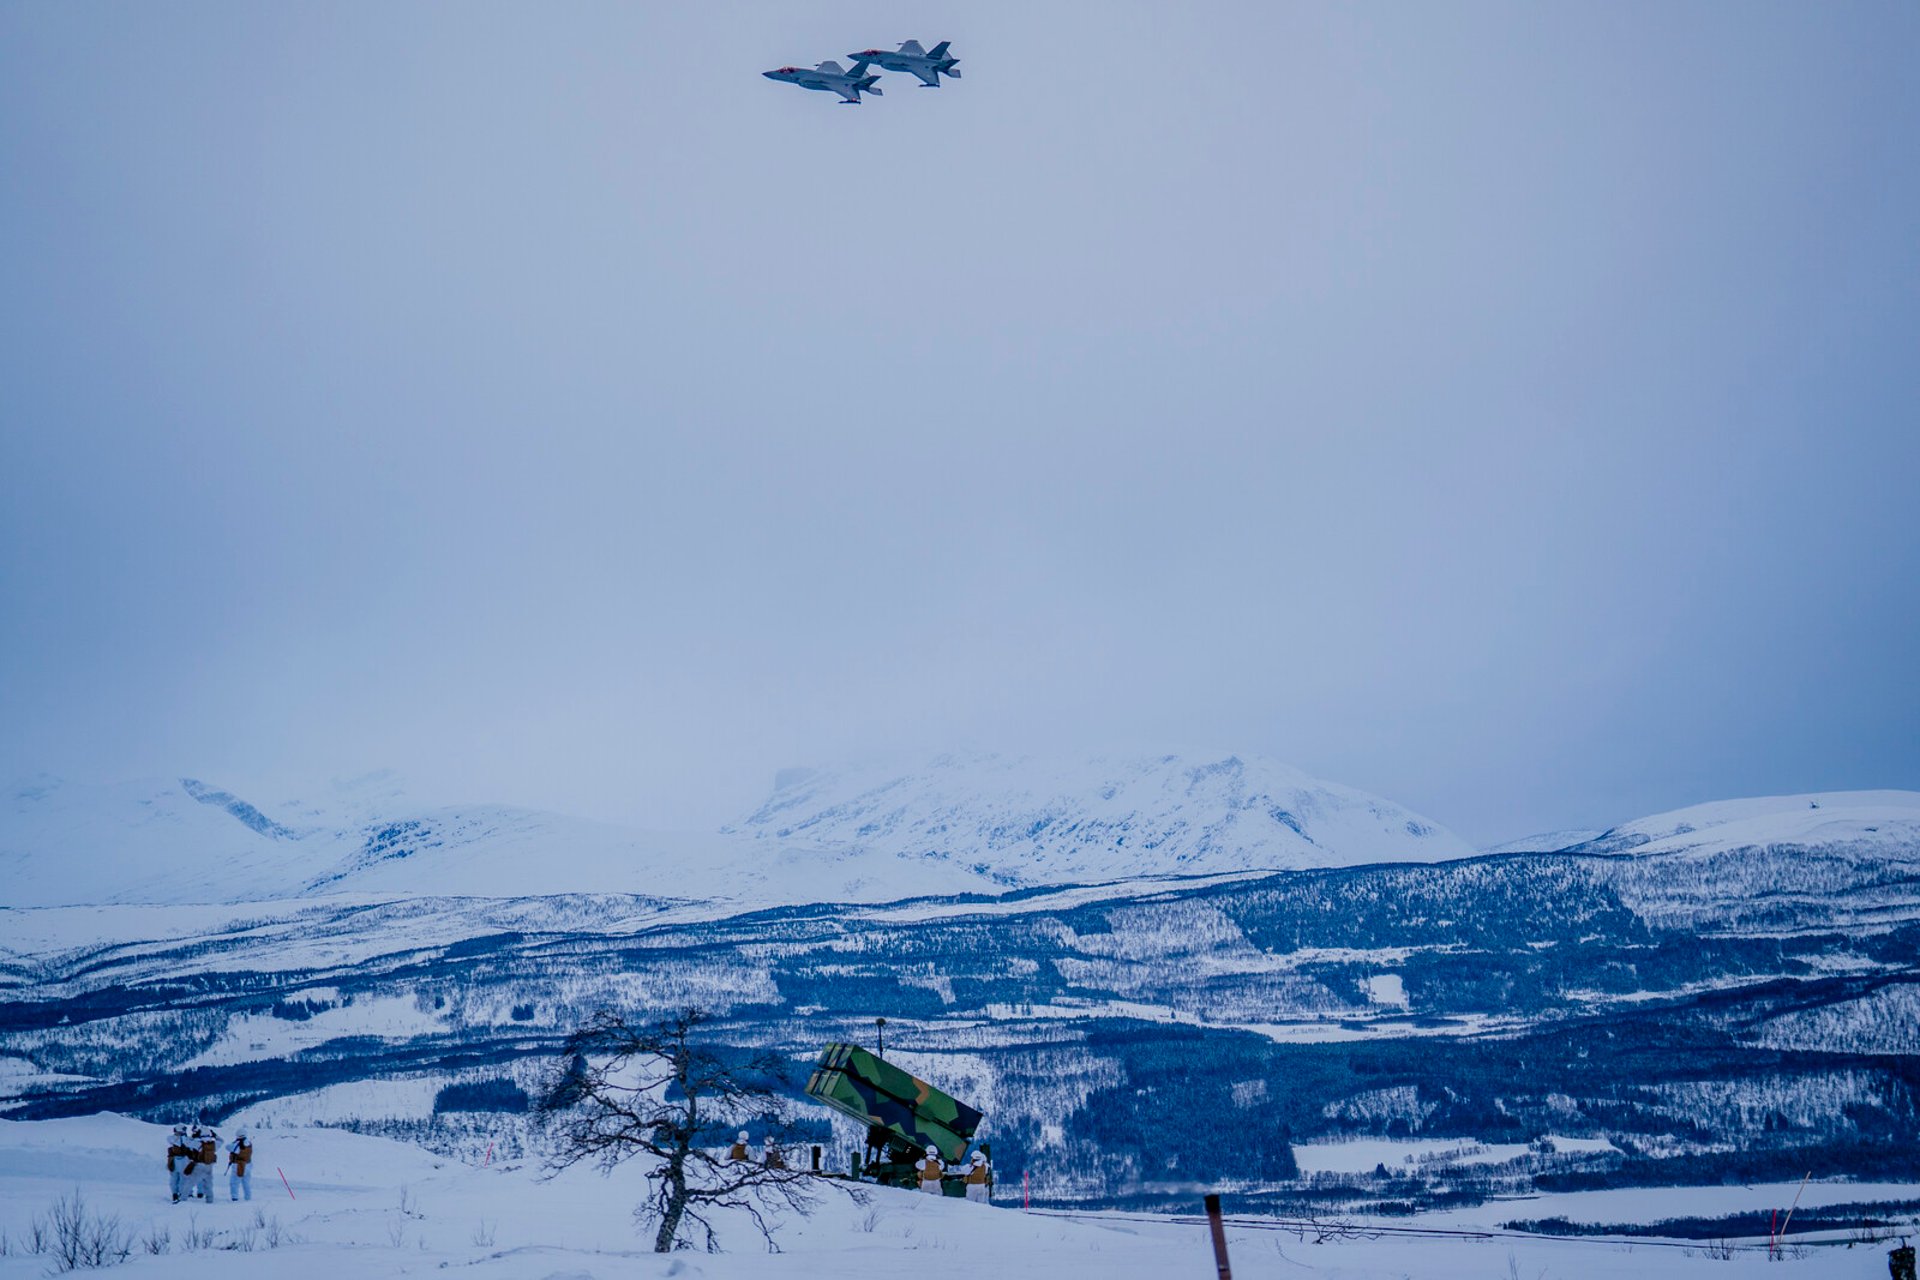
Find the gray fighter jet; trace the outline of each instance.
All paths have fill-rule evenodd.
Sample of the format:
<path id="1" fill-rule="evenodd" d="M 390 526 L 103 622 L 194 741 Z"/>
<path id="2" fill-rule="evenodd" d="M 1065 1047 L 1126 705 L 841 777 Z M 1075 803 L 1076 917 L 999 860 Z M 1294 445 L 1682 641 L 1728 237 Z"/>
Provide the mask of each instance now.
<path id="1" fill-rule="evenodd" d="M 923 87 L 939 87 L 939 78 L 942 74 L 955 79 L 961 78 L 956 59 L 948 56 L 950 41 L 941 41 L 930 51 L 925 51 L 917 40 L 906 40 L 895 53 L 877 49 L 869 49 L 849 56 L 858 60 L 877 64 L 888 70 L 912 74 L 923 82 Z"/>
<path id="2" fill-rule="evenodd" d="M 850 71 L 844 71 L 836 61 L 826 61 L 811 69 L 788 66 L 764 72 L 764 76 L 773 80 L 796 84 L 806 89 L 831 91 L 839 94 L 845 103 L 859 105 L 863 91 L 880 97 L 882 90 L 877 86 L 878 76 L 868 74 L 868 61 L 857 59 Z"/>

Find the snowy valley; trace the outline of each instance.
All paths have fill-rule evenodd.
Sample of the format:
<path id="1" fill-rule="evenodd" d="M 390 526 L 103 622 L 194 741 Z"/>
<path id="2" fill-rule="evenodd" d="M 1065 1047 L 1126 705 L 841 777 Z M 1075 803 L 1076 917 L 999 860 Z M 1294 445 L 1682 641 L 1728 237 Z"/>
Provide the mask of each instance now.
<path id="1" fill-rule="evenodd" d="M 1 845 L 25 897 L 0 913 L 0 1114 L 32 1127 L 108 1112 L 154 1123 L 189 1116 L 300 1130 L 319 1125 L 416 1144 L 448 1162 L 531 1161 L 539 1148 L 526 1107 L 552 1071 L 562 1038 L 599 1009 L 709 1008 L 725 1043 L 776 1049 L 798 1083 L 824 1042 L 871 1039 L 874 1017 L 887 1017 L 887 1057 L 985 1110 L 996 1161 L 1043 1206 L 1078 1213 L 1190 1210 L 1200 1189 L 1224 1189 L 1243 1212 L 1374 1217 L 1475 1211 L 1538 1224 L 1548 1197 L 1617 1196 L 1624 1189 L 1822 1181 L 1825 1201 L 1911 1217 L 1920 1186 L 1920 794 L 1876 791 L 1727 802 L 1646 818 L 1551 849 L 1480 854 L 1406 810 L 1260 761 L 1162 759 L 1041 768 L 949 758 L 922 774 L 862 771 L 790 779 L 757 813 L 693 847 L 666 840 L 667 872 L 630 833 L 513 811 L 257 806 L 216 788 L 17 793 Z M 113 852 L 159 838 L 180 883 L 115 878 Z M 860 1141 L 846 1121 L 819 1110 L 803 1135 L 837 1157 Z M 369 836 L 411 822 L 434 834 L 369 852 Z M 833 898 L 806 891 L 852 877 L 875 892 Z M 531 874 L 589 890 L 527 892 Z M 879 893 L 923 878 L 935 893 Z M 1741 1233 L 1709 1214 L 1700 1232 Z"/>

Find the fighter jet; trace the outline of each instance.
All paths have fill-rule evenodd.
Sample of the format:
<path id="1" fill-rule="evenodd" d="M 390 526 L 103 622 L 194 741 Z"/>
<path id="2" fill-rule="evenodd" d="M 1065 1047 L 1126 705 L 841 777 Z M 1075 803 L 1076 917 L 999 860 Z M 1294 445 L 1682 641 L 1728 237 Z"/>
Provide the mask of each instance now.
<path id="1" fill-rule="evenodd" d="M 856 59 L 851 71 L 844 71 L 836 61 L 826 61 L 811 69 L 788 66 L 764 72 L 765 77 L 798 85 L 809 90 L 825 90 L 838 93 L 845 103 L 859 105 L 862 91 L 881 97 L 882 91 L 877 85 L 878 75 L 868 75 L 868 60 Z"/>
<path id="2" fill-rule="evenodd" d="M 957 68 L 957 59 L 948 56 L 950 41 L 941 41 L 930 51 L 924 50 L 917 40 L 906 40 L 895 53 L 877 49 L 870 49 L 849 56 L 862 61 L 875 63 L 888 70 L 913 74 L 923 82 L 923 87 L 938 87 L 941 73 L 955 79 L 962 78 Z"/>

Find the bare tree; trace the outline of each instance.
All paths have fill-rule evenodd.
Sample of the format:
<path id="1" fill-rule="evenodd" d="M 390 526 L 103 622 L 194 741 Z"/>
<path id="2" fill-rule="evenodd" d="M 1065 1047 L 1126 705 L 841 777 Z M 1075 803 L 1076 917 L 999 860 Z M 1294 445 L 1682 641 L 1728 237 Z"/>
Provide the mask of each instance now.
<path id="1" fill-rule="evenodd" d="M 53 1233 L 54 1273 L 107 1267 L 127 1260 L 135 1247 L 135 1238 L 118 1216 L 96 1213 L 87 1206 L 77 1187 L 70 1195 L 55 1202 L 50 1214 Z"/>
<path id="2" fill-rule="evenodd" d="M 754 1123 L 777 1133 L 786 1129 L 780 1090 L 786 1063 L 773 1052 L 725 1055 L 697 1041 L 695 1031 L 711 1019 L 704 1011 L 689 1007 L 650 1025 L 636 1026 L 603 1009 L 588 1026 L 573 1033 L 562 1050 L 566 1065 L 542 1098 L 541 1109 L 558 1141 L 548 1167 L 555 1172 L 585 1161 L 609 1169 L 635 1156 L 651 1156 L 659 1162 L 646 1173 L 652 1194 L 634 1213 L 644 1223 L 657 1223 L 655 1251 L 675 1249 L 686 1223 L 700 1227 L 709 1251 L 717 1245 L 708 1210 L 741 1209 L 751 1217 L 771 1250 L 775 1248 L 767 1213 L 782 1207 L 802 1212 L 811 1207 L 819 1180 L 809 1172 L 728 1160 L 714 1150 L 730 1143 L 733 1131 Z"/>

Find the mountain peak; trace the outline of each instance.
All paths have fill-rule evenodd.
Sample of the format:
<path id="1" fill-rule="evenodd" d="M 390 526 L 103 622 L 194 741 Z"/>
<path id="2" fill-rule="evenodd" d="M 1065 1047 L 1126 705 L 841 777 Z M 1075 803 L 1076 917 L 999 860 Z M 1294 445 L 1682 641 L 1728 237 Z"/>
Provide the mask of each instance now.
<path id="1" fill-rule="evenodd" d="M 1473 849 L 1444 827 L 1385 799 L 1318 779 L 1282 762 L 1233 754 L 1158 752 L 1076 757 L 949 753 L 790 776 L 758 809 L 724 831 L 754 838 L 839 851 L 861 850 L 960 865 L 1005 885 L 1111 879 L 1144 874 L 1202 874 L 1247 870 L 1339 866 L 1382 861 L 1428 861 L 1471 855 Z"/>
<path id="2" fill-rule="evenodd" d="M 1597 834 L 1594 838 L 1566 847 L 1565 851 L 1584 853 L 1653 853 L 1713 847 L 1726 849 L 1774 844 L 1827 845 L 1867 836 L 1900 837 L 1909 841 L 1920 834 L 1920 792 L 1893 790 L 1812 793 L 1712 801 L 1637 819 Z"/>

